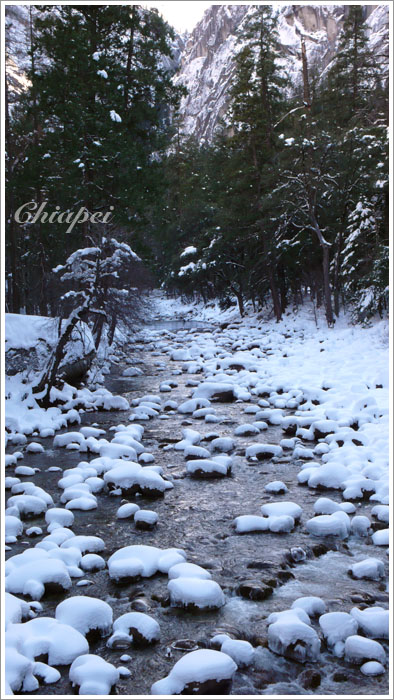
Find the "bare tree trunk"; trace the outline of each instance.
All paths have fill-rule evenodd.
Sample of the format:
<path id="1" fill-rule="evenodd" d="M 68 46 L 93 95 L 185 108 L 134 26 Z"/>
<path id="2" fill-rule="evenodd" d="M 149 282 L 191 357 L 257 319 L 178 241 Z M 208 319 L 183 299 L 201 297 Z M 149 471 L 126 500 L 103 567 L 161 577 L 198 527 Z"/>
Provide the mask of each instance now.
<path id="1" fill-rule="evenodd" d="M 324 238 L 314 212 L 314 205 L 309 201 L 309 217 L 318 239 L 322 251 L 323 259 L 322 269 L 323 273 L 323 282 L 325 302 L 326 317 L 327 323 L 329 327 L 333 326 L 334 322 L 332 306 L 331 288 L 330 279 L 330 246 Z"/>
<path id="2" fill-rule="evenodd" d="M 335 315 L 339 317 L 340 305 L 340 300 L 339 302 L 340 294 L 340 260 L 343 241 L 343 233 L 341 230 L 338 237 L 338 248 L 336 254 L 335 261 L 334 278 L 333 283 L 334 303 L 334 307 Z"/>
<path id="3" fill-rule="evenodd" d="M 313 184 L 312 166 L 311 157 L 309 154 L 305 160 L 305 168 L 306 192 L 307 198 L 309 219 L 313 229 L 315 232 L 320 246 L 322 250 L 323 261 L 322 265 L 326 315 L 328 327 L 334 325 L 332 306 L 330 276 L 330 255 L 329 253 L 330 245 L 325 239 L 321 231 L 316 214 L 316 189 Z M 310 95 L 308 71 L 306 51 L 303 39 L 301 39 L 303 71 L 304 96 L 310 100 Z M 310 102 L 306 98 L 307 118 L 307 133 L 309 136 L 310 130 L 310 121 L 309 116 Z"/>
<path id="4" fill-rule="evenodd" d="M 281 321 L 282 315 L 282 310 L 278 290 L 274 276 L 271 266 L 268 272 L 269 282 L 272 298 L 274 311 L 277 322 Z"/>
<path id="5" fill-rule="evenodd" d="M 243 295 L 241 291 L 238 291 L 232 287 L 233 288 L 231 288 L 237 299 L 239 310 L 241 317 L 244 317 L 245 313 Z"/>
<path id="6" fill-rule="evenodd" d="M 304 99 L 304 103 L 310 110 L 311 104 L 311 99 L 309 83 L 309 78 L 307 58 L 305 42 L 303 36 L 301 36 L 301 51 L 302 61 L 303 79 Z"/>
<path id="7" fill-rule="evenodd" d="M 66 345 L 71 338 L 73 330 L 86 314 L 88 310 L 90 301 L 86 299 L 86 302 L 75 312 L 71 318 L 66 321 L 66 325 L 64 329 L 61 333 L 59 339 L 50 359 L 47 367 L 37 385 L 33 386 L 32 390 L 33 394 L 40 394 L 45 391 L 43 396 L 37 398 L 37 403 L 44 408 L 50 407 L 50 393 L 55 384 L 59 367 L 64 357 Z"/>
<path id="8" fill-rule="evenodd" d="M 14 199 L 12 190 L 9 184 L 10 189 L 7 199 L 7 214 L 6 221 L 9 220 L 8 236 L 9 234 L 10 256 L 11 277 L 10 286 L 10 308 L 13 313 L 20 313 L 21 303 L 21 294 L 19 274 L 19 266 L 17 236 L 17 226 L 14 217 Z M 9 96 L 8 77 L 6 72 L 5 79 L 5 137 L 7 148 L 6 164 L 9 171 L 9 177 L 12 177 L 12 165 L 14 157 L 14 143 L 11 128 L 9 106 Z"/>
<path id="9" fill-rule="evenodd" d="M 112 316 L 111 322 L 108 334 L 108 342 L 109 346 L 111 346 L 113 342 L 117 323 L 117 315 L 115 311 Z"/>

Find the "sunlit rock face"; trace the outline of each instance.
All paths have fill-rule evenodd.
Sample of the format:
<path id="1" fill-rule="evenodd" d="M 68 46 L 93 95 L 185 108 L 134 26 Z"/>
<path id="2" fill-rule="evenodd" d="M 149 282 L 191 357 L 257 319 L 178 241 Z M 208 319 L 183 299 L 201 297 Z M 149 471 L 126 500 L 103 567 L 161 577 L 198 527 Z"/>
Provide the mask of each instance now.
<path id="1" fill-rule="evenodd" d="M 221 119 L 225 119 L 229 97 L 229 91 L 234 79 L 234 57 L 243 45 L 237 41 L 236 36 L 253 5 L 212 5 L 191 33 L 177 34 L 172 42 L 173 59 L 164 58 L 165 68 L 177 70 L 175 81 L 186 86 L 188 93 L 181 101 L 181 129 L 187 135 L 192 135 L 201 140 L 211 141 Z M 300 40 L 304 36 L 311 79 L 322 76 L 335 55 L 339 36 L 349 6 L 342 5 L 315 5 L 307 4 L 278 7 L 279 20 L 278 24 L 283 68 L 296 90 L 301 88 L 302 74 Z M 26 73 L 29 63 L 28 50 L 30 42 L 30 9 L 26 6 L 7 6 L 6 14 L 7 71 L 10 77 L 11 102 L 14 93 L 21 93 L 28 84 Z M 383 78 L 388 82 L 388 5 L 369 5 L 363 7 L 366 27 L 370 45 L 381 66 Z"/>
<path id="2" fill-rule="evenodd" d="M 189 93 L 181 102 L 182 128 L 187 135 L 192 134 L 201 140 L 211 140 L 221 118 L 226 116 L 229 92 L 234 76 L 234 57 L 241 47 L 235 36 L 251 10 L 251 6 L 239 5 L 216 5 L 208 9 L 191 34 L 185 38 L 185 46 L 180 57 L 180 67 L 176 81 L 185 85 Z M 290 5 L 279 8 L 279 21 L 278 25 L 281 47 L 281 58 L 283 66 L 294 88 L 300 88 L 302 79 L 300 44 L 301 34 L 304 38 L 311 77 L 322 75 L 336 53 L 339 36 L 348 7 L 343 5 L 326 5 L 314 6 L 309 4 L 301 6 Z M 388 6 L 371 5 L 363 7 L 367 31 L 371 46 L 382 65 L 382 73 L 388 75 Z"/>

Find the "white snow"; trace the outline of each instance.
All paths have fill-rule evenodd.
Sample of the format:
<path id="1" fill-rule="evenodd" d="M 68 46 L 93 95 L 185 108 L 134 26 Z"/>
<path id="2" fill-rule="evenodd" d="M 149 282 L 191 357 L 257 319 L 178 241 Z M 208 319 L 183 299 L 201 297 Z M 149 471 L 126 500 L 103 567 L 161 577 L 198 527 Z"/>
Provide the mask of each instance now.
<path id="1" fill-rule="evenodd" d="M 88 696 L 93 695 L 109 695 L 112 687 L 115 686 L 119 679 L 119 671 L 111 664 L 98 656 L 90 654 L 85 654 L 78 657 L 72 664 L 69 673 L 69 677 L 73 687 L 79 687 L 79 694 Z"/>
<path id="2" fill-rule="evenodd" d="M 110 113 L 110 117 L 112 121 L 117 122 L 122 122 L 122 120 L 120 116 L 115 110 L 111 110 Z"/>
<path id="3" fill-rule="evenodd" d="M 378 581 L 379 579 L 384 578 L 384 565 L 382 561 L 376 558 L 370 557 L 352 565 L 349 570 L 352 574 L 354 578 L 359 579 L 369 579 Z"/>
<path id="4" fill-rule="evenodd" d="M 171 605 L 177 607 L 186 607 L 190 605 L 202 609 L 214 609 L 222 607 L 226 601 L 222 590 L 219 585 L 214 581 L 197 577 L 192 577 L 180 576 L 180 577 L 170 580 L 168 584 L 168 588 L 170 595 Z"/>
<path id="5" fill-rule="evenodd" d="M 365 661 L 374 660 L 384 665 L 386 661 L 386 652 L 379 642 L 357 635 L 348 636 L 345 643 L 345 660 L 352 663 L 359 665 L 363 664 Z"/>
<path id="6" fill-rule="evenodd" d="M 357 621 L 361 632 L 366 636 L 373 639 L 389 639 L 389 610 L 383 609 L 382 607 L 376 606 L 360 610 L 355 606 L 350 612 L 351 616 Z"/>
<path id="7" fill-rule="evenodd" d="M 107 643 L 108 648 L 127 648 L 133 643 L 140 646 L 145 646 L 159 641 L 161 636 L 160 627 L 157 621 L 147 614 L 138 612 L 130 612 L 122 615 L 114 622 L 113 629 L 113 633 Z"/>
<path id="8" fill-rule="evenodd" d="M 309 617 L 313 617 L 318 615 L 322 615 L 326 612 L 326 607 L 324 602 L 321 598 L 314 596 L 305 596 L 297 599 L 292 603 L 291 608 L 301 608 L 307 613 Z"/>
<path id="9" fill-rule="evenodd" d="M 181 694 L 185 687 L 190 684 L 203 683 L 209 680 L 223 681 L 224 680 L 231 680 L 237 668 L 236 664 L 230 656 L 221 652 L 214 650 L 201 649 L 188 653 L 178 661 L 174 666 L 167 677 L 153 684 L 151 690 L 151 695 L 174 695 Z"/>
<path id="10" fill-rule="evenodd" d="M 98 630 L 101 636 L 107 636 L 111 633 L 113 617 L 112 608 L 104 601 L 99 599 L 86 596 L 75 596 L 67 599 L 58 604 L 54 615 L 59 622 L 67 623 L 84 635 L 93 630 Z"/>
<path id="11" fill-rule="evenodd" d="M 203 568 L 195 564 L 186 562 L 182 563 L 184 562 L 173 565 L 168 572 L 168 576 L 169 580 L 174 579 L 181 577 L 193 578 L 210 579 L 212 578 L 211 574 Z"/>
<path id="12" fill-rule="evenodd" d="M 71 626 L 49 617 L 39 617 L 24 623 L 8 625 L 6 635 L 6 646 L 15 648 L 22 654 L 33 660 L 42 654 L 48 654 L 48 665 L 67 665 L 80 655 L 88 652 L 88 644 L 83 635 Z"/>
<path id="13" fill-rule="evenodd" d="M 341 657 L 344 653 L 344 642 L 348 637 L 357 633 L 358 629 L 358 624 L 355 618 L 345 612 L 330 612 L 322 615 L 319 619 L 319 624 L 321 628 L 323 636 L 326 642 L 327 646 L 335 656 Z"/>
<path id="14" fill-rule="evenodd" d="M 320 640 L 314 629 L 310 625 L 309 616 L 300 608 L 294 608 L 294 609 L 272 614 L 268 617 L 268 648 L 277 654 L 287 656 L 296 660 L 301 663 L 308 661 L 315 661 L 318 659 L 320 650 Z"/>
<path id="15" fill-rule="evenodd" d="M 246 667 L 252 664 L 254 655 L 254 650 L 252 645 L 247 641 L 232 639 L 225 639 L 221 646 L 221 651 L 231 657 L 238 667 L 239 668 Z"/>
<path id="16" fill-rule="evenodd" d="M 301 516 L 302 512 L 302 508 L 297 504 L 293 502 L 287 501 L 283 501 L 279 502 L 275 502 L 267 503 L 261 506 L 261 511 L 264 516 L 279 516 L 288 515 L 292 517 L 296 522 Z"/>
<path id="17" fill-rule="evenodd" d="M 108 561 L 108 566 L 111 578 L 118 579 L 129 575 L 134 576 L 151 577 L 158 571 L 163 573 L 167 573 L 169 568 L 174 564 L 185 560 L 186 556 L 183 550 L 174 548 L 166 549 L 162 550 L 156 547 L 145 545 L 131 545 L 120 549 L 111 556 Z"/>
<path id="18" fill-rule="evenodd" d="M 135 514 L 140 508 L 138 505 L 131 503 L 125 503 L 118 508 L 116 515 L 118 519 L 124 519 L 133 517 Z"/>

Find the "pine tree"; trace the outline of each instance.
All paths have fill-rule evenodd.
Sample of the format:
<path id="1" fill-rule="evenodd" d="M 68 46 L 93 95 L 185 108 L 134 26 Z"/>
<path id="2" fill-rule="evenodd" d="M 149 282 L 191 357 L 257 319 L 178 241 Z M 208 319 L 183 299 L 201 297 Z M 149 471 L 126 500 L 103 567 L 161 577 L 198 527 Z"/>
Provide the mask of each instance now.
<path id="1" fill-rule="evenodd" d="M 233 132 L 232 141 L 234 160 L 234 191 L 245 193 L 254 214 L 253 221 L 247 216 L 250 226 L 245 234 L 260 248 L 272 297 L 276 319 L 280 319 L 282 312 L 278 288 L 276 256 L 273 243 L 275 227 L 269 214 L 271 192 L 277 177 L 278 151 L 282 148 L 275 127 L 285 112 L 286 99 L 285 90 L 288 83 L 279 64 L 279 42 L 277 28 L 277 14 L 271 6 L 258 6 L 248 16 L 240 39 L 247 43 L 236 58 L 236 72 L 231 97 L 230 119 Z"/>
<path id="2" fill-rule="evenodd" d="M 148 210 L 155 198 L 155 192 L 161 185 L 163 155 L 169 140 L 169 114 L 179 100 L 180 90 L 172 85 L 171 75 L 164 66 L 163 56 L 171 56 L 172 29 L 155 13 L 139 6 L 66 6 L 39 8 L 32 47 L 35 61 L 30 73 L 32 86 L 24 98 L 24 108 L 14 130 L 30 135 L 23 166 L 12 184 L 19 195 L 23 192 L 24 201 L 47 201 L 51 209 L 76 211 L 83 206 L 90 212 L 107 212 L 113 206 L 113 225 L 126 231 L 142 231 Z M 30 236 L 29 250 L 37 250 L 41 245 L 48 253 L 45 262 L 47 272 L 65 253 L 81 245 L 81 239 L 88 241 L 92 225 L 89 220 L 67 235 L 62 224 L 22 227 L 23 236 Z M 32 267 L 39 265 L 37 259 L 31 259 Z"/>
<path id="3" fill-rule="evenodd" d="M 359 5 L 349 5 L 348 11 L 339 40 L 338 50 L 327 75 L 326 84 L 326 93 L 323 97 L 322 107 L 324 111 L 324 118 L 334 125 L 340 126 L 361 124 L 371 121 L 371 114 L 374 110 L 374 102 L 379 84 L 379 78 L 375 60 L 372 52 L 368 45 L 363 14 L 363 7 Z"/>

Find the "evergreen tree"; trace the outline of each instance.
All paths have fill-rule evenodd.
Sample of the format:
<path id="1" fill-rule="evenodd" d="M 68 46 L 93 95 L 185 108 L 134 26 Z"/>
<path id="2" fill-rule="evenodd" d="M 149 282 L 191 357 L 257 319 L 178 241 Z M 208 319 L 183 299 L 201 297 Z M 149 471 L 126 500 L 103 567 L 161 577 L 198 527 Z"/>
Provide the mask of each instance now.
<path id="1" fill-rule="evenodd" d="M 22 167 L 11 185 L 25 201 L 48 202 L 53 209 L 76 211 L 83 206 L 90 212 L 106 212 L 113 207 L 113 225 L 126 231 L 141 231 L 146 221 L 146 213 L 154 198 L 161 179 L 163 154 L 168 144 L 170 110 L 176 107 L 181 91 L 172 84 L 171 75 L 164 67 L 163 57 L 171 55 L 172 30 L 156 13 L 136 5 L 128 6 L 61 6 L 40 8 L 35 24 L 35 33 L 31 48 L 34 58 L 29 76 L 33 84 L 25 97 L 23 111 L 14 129 L 28 135 L 29 141 Z M 87 243 L 92 226 L 89 220 L 67 235 L 62 224 L 24 226 L 23 236 L 30 236 L 29 251 L 42 247 L 50 253 L 43 269 L 43 275 L 60 259 L 60 255 L 79 246 L 82 236 Z M 31 258 L 30 263 L 34 266 L 38 263 Z"/>
<path id="2" fill-rule="evenodd" d="M 331 124 L 341 127 L 349 124 L 356 125 L 371 121 L 371 116 L 375 109 L 376 90 L 380 89 L 379 78 L 375 60 L 372 52 L 368 45 L 363 14 L 364 8 L 360 5 L 349 5 L 339 40 L 338 50 L 328 73 L 325 87 L 326 95 L 323 94 L 322 107 L 324 111 L 324 118 L 329 120 Z"/>
<path id="3" fill-rule="evenodd" d="M 234 173 L 235 193 L 243 191 L 253 212 L 253 217 L 248 216 L 249 227 L 241 237 L 247 235 L 260 250 L 263 260 L 277 320 L 281 318 L 282 310 L 278 289 L 277 274 L 277 264 L 274 246 L 274 238 L 275 226 L 269 214 L 271 203 L 271 192 L 278 175 L 278 156 L 281 146 L 275 126 L 285 112 L 286 104 L 285 88 L 289 84 L 279 64 L 279 41 L 277 27 L 277 14 L 271 6 L 257 6 L 248 18 L 239 39 L 247 42 L 236 58 L 236 72 L 231 97 L 230 119 L 233 135 L 230 140 L 234 156 Z M 225 202 L 223 209 L 228 210 L 229 202 Z M 237 201 L 234 197 L 232 207 L 237 207 Z"/>

